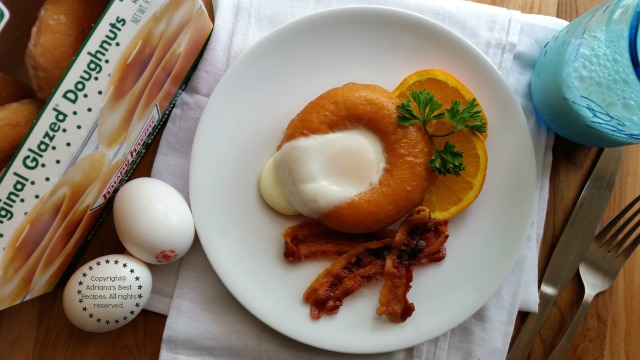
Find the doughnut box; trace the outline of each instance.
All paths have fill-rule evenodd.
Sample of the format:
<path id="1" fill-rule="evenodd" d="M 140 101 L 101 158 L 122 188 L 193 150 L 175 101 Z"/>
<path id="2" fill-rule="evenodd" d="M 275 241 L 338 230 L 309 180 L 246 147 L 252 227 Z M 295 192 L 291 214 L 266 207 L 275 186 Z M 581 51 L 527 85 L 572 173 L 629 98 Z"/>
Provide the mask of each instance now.
<path id="1" fill-rule="evenodd" d="M 6 8 L 1 2 L 0 5 L 0 32 L 6 23 L 7 23 L 9 16 L 8 10 Z"/>
<path id="2" fill-rule="evenodd" d="M 10 5 L 20 2 L 7 0 L 0 4 L 0 39 L 6 39 L 13 20 L 30 21 L 28 33 L 17 31 L 9 35 L 27 37 L 16 41 L 13 50 L 5 43 L 0 45 L 0 75 L 13 65 L 4 56 L 7 51 L 13 51 L 15 63 L 25 63 L 26 71 L 14 71 L 14 75 L 31 87 L 40 104 L 39 111 L 4 169 L 0 160 L 0 310 L 50 291 L 69 274 L 83 247 L 91 238 L 110 208 L 113 196 L 130 175 L 162 125 L 170 119 L 170 113 L 196 66 L 213 28 L 212 16 L 201 0 L 103 0 L 105 8 L 101 8 L 71 62 L 63 68 L 64 73 L 48 93 L 44 79 L 47 69 L 56 63 L 45 51 L 57 53 L 59 47 L 46 41 L 56 37 L 65 39 L 62 28 L 38 29 L 42 26 L 55 24 L 55 20 L 39 21 L 46 13 L 45 6 L 50 6 L 48 11 L 69 11 L 79 9 L 71 0 L 34 0 L 28 17 L 17 14 Z M 22 52 L 15 52 L 30 38 L 29 46 Z M 30 1 L 20 0 L 22 11 L 29 7 Z M 42 35 L 39 48 L 33 38 Z M 10 128 L 0 126 L 0 136 Z M 7 108 L 0 103 L 0 113 Z"/>

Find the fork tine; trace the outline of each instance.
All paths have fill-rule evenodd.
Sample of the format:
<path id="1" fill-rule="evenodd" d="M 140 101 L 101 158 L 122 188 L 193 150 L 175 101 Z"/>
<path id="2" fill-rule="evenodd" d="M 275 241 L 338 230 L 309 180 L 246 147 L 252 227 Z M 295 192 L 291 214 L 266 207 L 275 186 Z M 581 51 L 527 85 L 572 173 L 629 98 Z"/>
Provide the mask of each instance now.
<path id="1" fill-rule="evenodd" d="M 617 243 L 613 252 L 618 256 L 620 255 L 626 244 L 632 242 L 628 239 L 633 239 L 636 232 L 640 226 L 640 208 L 638 208 L 630 218 L 625 222 L 625 226 L 627 226 L 629 222 L 634 221 L 633 225 L 626 227 L 624 233 L 620 237 Z"/>
<path id="2" fill-rule="evenodd" d="M 621 238 L 621 234 L 631 221 L 638 216 L 638 210 L 630 217 L 623 221 L 627 215 L 636 205 L 640 200 L 640 195 L 634 199 L 609 221 L 597 236 L 599 241 L 599 247 L 606 247 L 610 248 L 616 245 L 617 241 L 616 240 Z"/>
<path id="3" fill-rule="evenodd" d="M 635 222 L 631 228 L 625 232 L 624 237 L 625 241 L 621 241 L 621 244 L 618 249 L 616 253 L 619 257 L 621 255 L 626 258 L 630 256 L 640 242 L 640 233 L 637 232 L 640 227 L 640 208 L 634 214 L 633 218 Z M 633 240 L 626 241 L 631 238 Z M 625 248 L 625 243 L 628 243 Z"/>
<path id="4" fill-rule="evenodd" d="M 640 201 L 640 194 L 615 215 L 594 238 L 585 257 L 579 267 L 580 276 L 584 285 L 584 296 L 581 304 L 571 323 L 562 338 L 548 358 L 549 359 L 564 359 L 571 342 L 587 312 L 587 310 L 595 296 L 611 287 L 620 271 L 627 260 L 640 243 L 640 235 L 637 231 L 640 226 L 640 206 L 636 210 L 636 206 Z"/>
<path id="5" fill-rule="evenodd" d="M 640 242 L 640 235 L 638 235 L 631 241 L 627 247 L 621 250 L 620 255 L 626 258 L 630 257 L 632 252 L 634 251 Z"/>

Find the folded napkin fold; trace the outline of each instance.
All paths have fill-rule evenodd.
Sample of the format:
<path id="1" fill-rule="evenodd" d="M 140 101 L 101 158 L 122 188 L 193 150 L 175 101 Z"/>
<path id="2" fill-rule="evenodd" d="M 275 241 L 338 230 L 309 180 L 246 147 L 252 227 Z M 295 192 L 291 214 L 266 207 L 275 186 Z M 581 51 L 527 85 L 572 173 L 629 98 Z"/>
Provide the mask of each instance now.
<path id="1" fill-rule="evenodd" d="M 188 171 L 192 140 L 199 118 L 211 92 L 228 67 L 248 48 L 262 37 L 279 26 L 312 12 L 340 6 L 369 4 L 400 8 L 424 15 L 448 27 L 469 40 L 496 66 L 515 94 L 524 112 L 532 137 L 536 154 L 539 195 L 536 214 L 521 253 L 513 269 L 498 290 L 478 312 L 457 327 L 437 338 L 409 349 L 386 354 L 364 355 L 339 354 L 313 348 L 290 339 L 274 331 L 255 318 L 234 299 L 214 272 L 198 241 L 181 262 L 166 266 L 153 268 L 154 288 L 147 309 L 168 314 L 160 356 L 166 359 L 187 357 L 225 359 L 494 359 L 505 358 L 517 310 L 535 311 L 537 307 L 537 257 L 546 211 L 553 136 L 535 120 L 529 89 L 529 84 L 534 62 L 545 42 L 567 23 L 555 18 L 525 14 L 507 9 L 463 1 L 393 0 L 336 0 L 298 1 L 276 0 L 221 0 L 217 5 L 214 31 L 201 62 L 190 83 L 178 101 L 164 132 L 151 175 L 174 185 L 188 200 Z"/>

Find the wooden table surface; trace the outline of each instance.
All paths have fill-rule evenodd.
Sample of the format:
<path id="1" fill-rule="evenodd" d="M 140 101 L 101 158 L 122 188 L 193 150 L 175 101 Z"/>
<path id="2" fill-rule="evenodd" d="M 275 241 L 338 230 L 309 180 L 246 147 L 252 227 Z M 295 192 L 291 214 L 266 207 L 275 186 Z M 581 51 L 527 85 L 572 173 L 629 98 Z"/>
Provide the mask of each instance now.
<path id="1" fill-rule="evenodd" d="M 158 357 L 166 316 L 144 310 L 135 321 L 115 331 L 101 334 L 88 333 L 78 329 L 67 320 L 62 308 L 62 290 L 58 289 L 48 294 L 4 310 L 0 311 L 0 359 L 111 359 L 115 358 L 138 359 L 150 359 Z M 631 359 L 640 357 L 640 296 L 640 252 L 636 252 L 624 267 L 612 288 L 595 299 L 567 357 L 569 359 Z M 598 149 L 579 146 L 558 137 L 553 150 L 554 158 L 550 183 L 550 192 L 545 229 L 540 254 L 540 277 L 600 151 Z M 555 345 L 577 309 L 582 295 L 582 286 L 576 276 L 554 306 L 531 352 L 531 359 L 544 359 Z M 477 2 L 533 13 L 554 16 L 570 21 L 597 4 L 598 0 L 478 0 Z M 640 157 L 640 146 L 626 148 L 624 163 L 605 218 L 610 217 L 640 191 L 640 168 L 636 162 Z M 106 254 L 121 253 L 124 249 L 116 237 L 112 220 L 109 216 L 87 250 L 81 263 Z M 149 175 L 158 141 L 155 142 L 136 172 L 135 177 Z M 519 314 L 514 333 L 518 333 L 520 324 L 528 314 Z"/>

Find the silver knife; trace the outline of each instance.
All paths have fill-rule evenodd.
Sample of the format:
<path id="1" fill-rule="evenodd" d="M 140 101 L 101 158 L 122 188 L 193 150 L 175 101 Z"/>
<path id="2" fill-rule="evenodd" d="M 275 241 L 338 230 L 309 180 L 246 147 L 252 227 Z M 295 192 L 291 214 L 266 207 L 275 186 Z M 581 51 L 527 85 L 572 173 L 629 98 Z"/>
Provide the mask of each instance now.
<path id="1" fill-rule="evenodd" d="M 620 147 L 604 149 L 596 165 L 585 186 L 564 230 L 559 239 L 544 275 L 539 293 L 540 302 L 537 313 L 530 313 L 507 357 L 508 360 L 520 360 L 526 358 L 546 316 L 557 296 L 561 292 L 576 273 L 580 263 L 583 259 L 602 219 L 609 202 L 622 160 L 623 149 Z"/>

